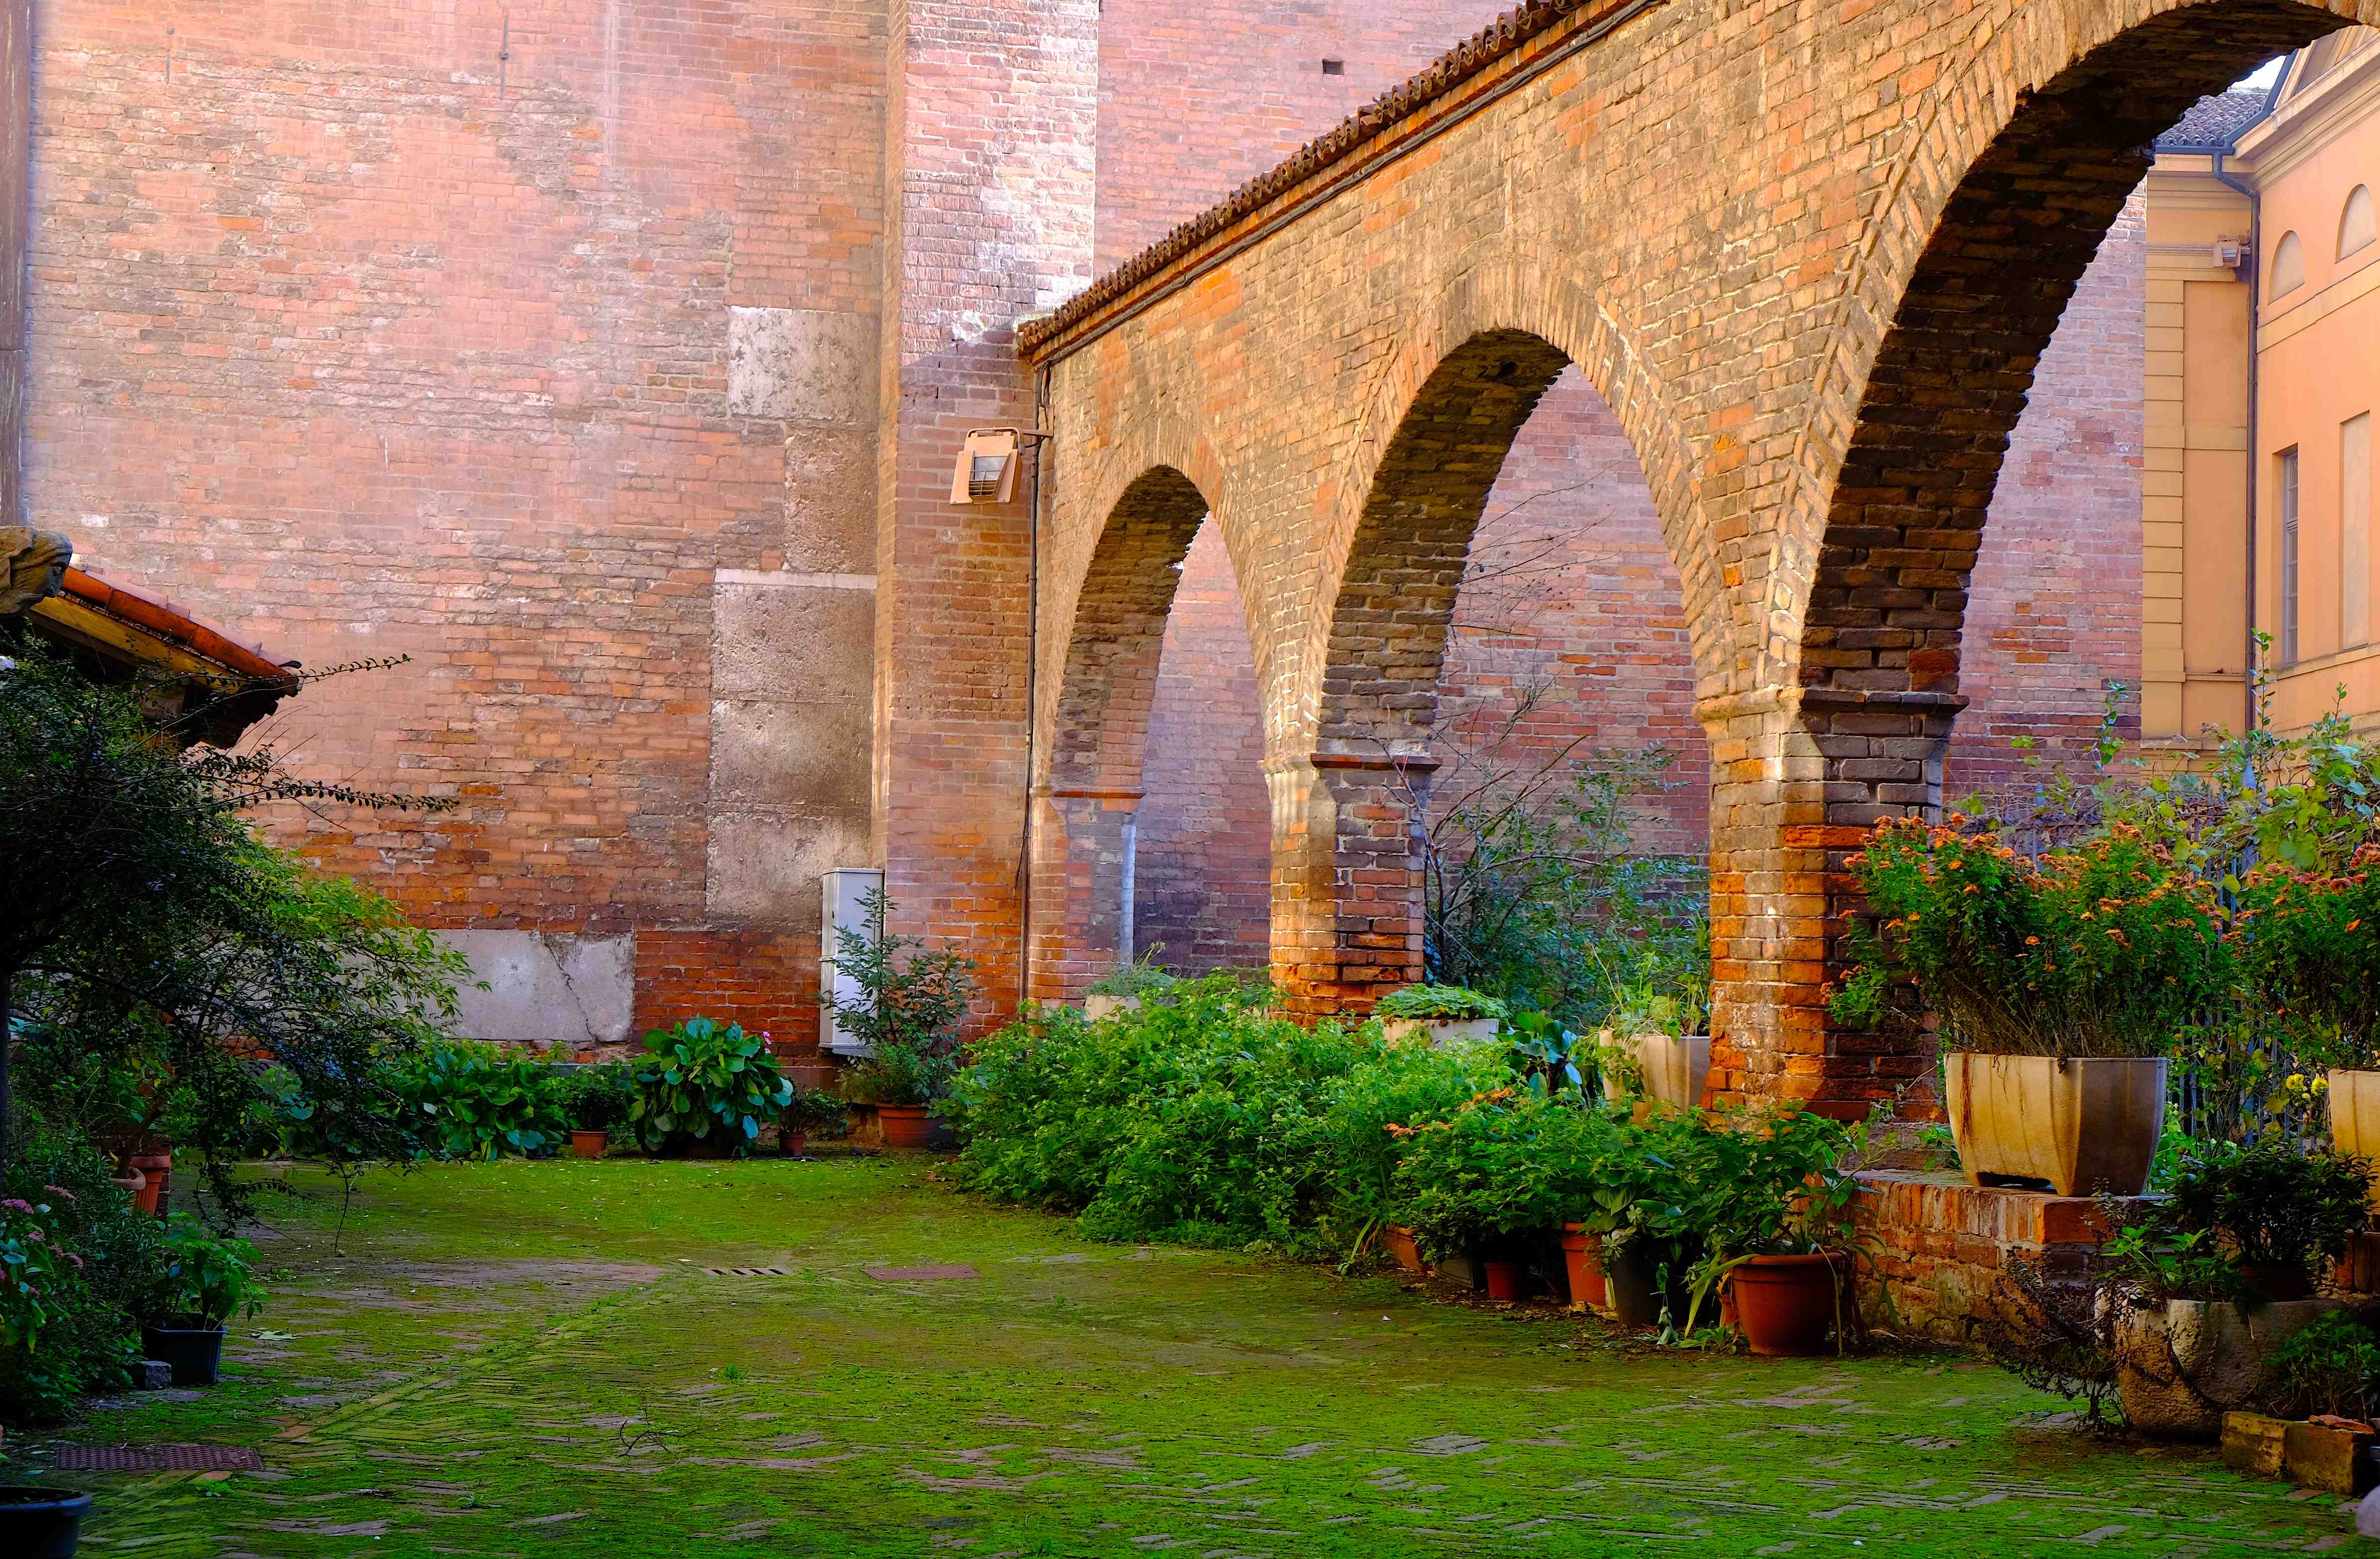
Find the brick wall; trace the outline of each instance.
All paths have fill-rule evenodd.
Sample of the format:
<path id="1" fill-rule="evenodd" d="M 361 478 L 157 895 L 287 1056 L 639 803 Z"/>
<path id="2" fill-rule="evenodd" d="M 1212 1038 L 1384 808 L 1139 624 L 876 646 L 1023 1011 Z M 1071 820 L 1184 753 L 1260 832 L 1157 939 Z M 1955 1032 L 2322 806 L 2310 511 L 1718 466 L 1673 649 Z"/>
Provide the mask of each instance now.
<path id="1" fill-rule="evenodd" d="M 812 863 L 866 848 L 867 594 L 769 594 L 754 613 L 794 615 L 848 652 L 795 700 L 735 690 L 741 632 L 716 639 L 720 570 L 751 579 L 868 571 L 873 503 L 838 498 L 818 463 L 873 468 L 876 412 L 822 370 L 854 329 L 871 341 L 880 284 L 883 0 L 541 1 L 462 9 L 440 0 L 249 0 L 168 11 L 123 0 L 46 0 L 38 27 L 30 477 L 34 521 L 70 532 L 91 568 L 152 588 L 311 665 L 403 653 L 409 666 L 316 688 L 285 707 L 272 734 L 324 777 L 461 796 L 460 811 L 428 822 L 328 810 L 273 818 L 276 835 L 391 894 L 423 924 L 555 933 L 643 932 L 631 1024 L 710 1009 L 786 1035 L 808 1031 L 816 941 Z"/>

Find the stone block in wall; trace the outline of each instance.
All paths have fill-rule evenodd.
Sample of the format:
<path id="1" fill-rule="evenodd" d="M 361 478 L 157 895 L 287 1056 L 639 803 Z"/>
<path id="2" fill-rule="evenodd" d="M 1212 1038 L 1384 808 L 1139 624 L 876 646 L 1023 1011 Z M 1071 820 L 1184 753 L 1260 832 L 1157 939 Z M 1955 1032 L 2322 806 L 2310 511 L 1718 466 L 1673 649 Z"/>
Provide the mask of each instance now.
<path id="1" fill-rule="evenodd" d="M 868 818 L 864 809 L 854 815 L 826 815 L 791 809 L 713 810 L 709 834 L 705 910 L 713 920 L 773 925 L 795 931 L 816 932 L 820 909 L 819 877 L 830 868 L 864 863 L 869 849 Z"/>
<path id="2" fill-rule="evenodd" d="M 856 699 L 824 704 L 754 700 L 721 700 L 712 706 L 710 796 L 713 806 L 781 806 L 791 803 L 840 815 L 866 816 L 868 811 L 872 722 L 869 705 Z"/>
<path id="3" fill-rule="evenodd" d="M 802 582 L 805 576 L 721 571 L 714 587 L 711 693 L 714 699 L 737 699 L 817 705 L 856 701 L 865 708 L 873 704 L 875 599 L 871 590 Z"/>
<path id="4" fill-rule="evenodd" d="M 737 415 L 873 430 L 880 418 L 877 389 L 880 328 L 874 316 L 846 311 L 735 307 L 729 311 L 729 411 Z"/>
<path id="5" fill-rule="evenodd" d="M 872 575 L 877 567 L 878 449 L 876 431 L 809 426 L 789 432 L 785 450 L 785 523 L 781 545 L 786 570 L 835 574 Z"/>
<path id="6" fill-rule="evenodd" d="M 450 1030 L 458 1036 L 479 1040 L 548 1043 L 568 1050 L 628 1041 L 634 1030 L 636 939 L 634 933 L 587 935 L 517 930 L 473 930 L 438 932 L 439 939 L 469 959 L 475 980 L 489 987 L 483 991 L 468 984 L 457 993 L 458 1015 Z"/>

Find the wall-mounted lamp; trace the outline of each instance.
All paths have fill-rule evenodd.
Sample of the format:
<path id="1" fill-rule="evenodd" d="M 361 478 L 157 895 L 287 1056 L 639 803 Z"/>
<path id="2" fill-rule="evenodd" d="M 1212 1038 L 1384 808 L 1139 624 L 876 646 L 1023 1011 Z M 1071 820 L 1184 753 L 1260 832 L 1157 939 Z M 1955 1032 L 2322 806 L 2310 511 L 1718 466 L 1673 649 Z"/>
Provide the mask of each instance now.
<path id="1" fill-rule="evenodd" d="M 1020 432 L 1013 428 L 970 430 L 954 466 L 949 501 L 953 505 L 989 503 L 1006 504 L 1014 502 L 1019 467 Z"/>

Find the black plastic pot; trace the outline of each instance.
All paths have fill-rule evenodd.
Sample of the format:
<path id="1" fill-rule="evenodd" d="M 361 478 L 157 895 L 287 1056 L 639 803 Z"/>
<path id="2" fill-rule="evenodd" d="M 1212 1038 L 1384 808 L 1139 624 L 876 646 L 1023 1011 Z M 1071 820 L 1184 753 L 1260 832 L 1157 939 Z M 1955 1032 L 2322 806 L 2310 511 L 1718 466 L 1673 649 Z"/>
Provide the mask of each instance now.
<path id="1" fill-rule="evenodd" d="M 184 1329 L 145 1325 L 140 1329 L 144 1357 L 168 1362 L 172 1370 L 172 1382 L 176 1387 L 212 1385 L 217 1383 L 225 1329 Z"/>
<path id="2" fill-rule="evenodd" d="M 92 1505 L 92 1496 L 60 1489 L 26 1485 L 0 1485 L 0 1552 L 15 1559 L 69 1559 L 77 1551 L 80 1520 Z"/>
<path id="3" fill-rule="evenodd" d="M 1673 1322 L 1683 1327 L 1691 1291 L 1684 1278 L 1692 1260 L 1665 1246 L 1637 1238 L 1617 1251 L 1605 1248 L 1608 1291 L 1615 1318 L 1625 1326 L 1658 1325 L 1665 1294 L 1657 1285 L 1661 1266 L 1667 1262 L 1669 1277 L 1666 1297 Z"/>

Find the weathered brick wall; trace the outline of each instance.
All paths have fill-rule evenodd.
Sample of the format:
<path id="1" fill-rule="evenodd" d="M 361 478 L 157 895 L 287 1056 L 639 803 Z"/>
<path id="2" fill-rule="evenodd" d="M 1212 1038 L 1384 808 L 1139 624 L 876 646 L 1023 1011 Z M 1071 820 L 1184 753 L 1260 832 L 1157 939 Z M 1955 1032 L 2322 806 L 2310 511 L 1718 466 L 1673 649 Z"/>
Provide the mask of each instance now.
<path id="1" fill-rule="evenodd" d="M 256 1 L 167 10 L 123 0 L 45 0 L 39 23 L 30 481 L 35 521 L 69 531 L 93 568 L 173 597 L 311 664 L 406 653 L 406 668 L 310 689 L 276 723 L 312 773 L 461 796 L 459 812 L 426 822 L 327 810 L 274 818 L 278 836 L 391 894 L 424 924 L 556 933 L 643 932 L 630 1025 L 709 1009 L 787 1036 L 809 1031 L 816 944 L 813 865 L 866 850 L 867 591 L 802 582 L 869 572 L 874 501 L 851 502 L 842 469 L 872 470 L 877 421 L 868 367 L 880 288 L 884 0 L 531 1 L 474 10 L 434 0 Z M 800 652 L 750 646 L 755 619 L 806 635 Z"/>

